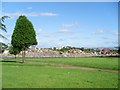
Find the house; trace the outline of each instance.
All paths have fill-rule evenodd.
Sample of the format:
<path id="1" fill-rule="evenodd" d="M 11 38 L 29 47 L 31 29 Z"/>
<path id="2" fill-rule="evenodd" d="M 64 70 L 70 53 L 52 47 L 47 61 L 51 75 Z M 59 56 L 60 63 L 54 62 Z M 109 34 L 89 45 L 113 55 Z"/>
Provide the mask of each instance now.
<path id="1" fill-rule="evenodd" d="M 101 52 L 103 54 L 109 54 L 110 52 L 110 50 L 108 49 L 102 49 Z"/>

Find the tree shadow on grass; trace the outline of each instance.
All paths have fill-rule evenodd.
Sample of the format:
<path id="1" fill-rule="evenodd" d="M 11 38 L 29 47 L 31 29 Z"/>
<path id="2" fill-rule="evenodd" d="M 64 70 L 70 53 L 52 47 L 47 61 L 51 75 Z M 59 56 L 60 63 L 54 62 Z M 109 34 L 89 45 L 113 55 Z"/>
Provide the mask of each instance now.
<path id="1" fill-rule="evenodd" d="M 17 62 L 17 60 L 13 58 L 2 58 L 2 60 L 0 60 L 0 62 Z"/>
<path id="2" fill-rule="evenodd" d="M 94 57 L 105 58 L 120 58 L 120 56 L 91 56 Z"/>
<path id="3" fill-rule="evenodd" d="M 27 61 L 23 63 L 21 57 L 20 59 L 10 58 L 4 58 L 4 59 L 0 61 L 0 63 L 1 61 L 3 65 L 7 65 L 16 66 L 44 66 L 46 65 L 42 65 L 33 63 L 29 63 L 29 61 Z"/>
<path id="4" fill-rule="evenodd" d="M 4 60 L 0 61 L 1 62 L 18 62 L 16 61 L 11 61 L 7 60 Z"/>

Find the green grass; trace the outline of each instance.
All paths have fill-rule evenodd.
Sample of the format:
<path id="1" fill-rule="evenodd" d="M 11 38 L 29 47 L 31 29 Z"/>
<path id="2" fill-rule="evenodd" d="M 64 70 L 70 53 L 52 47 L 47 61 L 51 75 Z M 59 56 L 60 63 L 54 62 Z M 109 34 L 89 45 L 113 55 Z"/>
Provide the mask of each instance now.
<path id="1" fill-rule="evenodd" d="M 14 62 L 3 62 L 3 74 L 2 72 L 3 80 L 3 88 L 117 88 L 118 86 L 118 74 L 116 73 L 105 72 L 99 71 L 79 70 L 79 69 L 58 68 L 52 67 L 48 65 L 34 64 L 22 64 Z M 28 58 L 27 61 L 32 62 L 46 62 L 59 64 L 60 63 L 70 65 L 80 66 L 93 67 L 97 67 L 111 69 L 117 69 L 116 66 L 117 58 L 36 58 L 32 59 Z M 18 61 L 20 60 L 18 59 L 17 59 Z M 104 61 L 105 63 L 105 64 L 103 63 Z M 109 64 L 106 63 L 108 62 Z M 96 64 L 95 62 L 96 60 Z M 89 65 L 86 65 L 87 64 Z"/>
<path id="2" fill-rule="evenodd" d="M 84 58 L 28 58 L 27 57 L 26 62 L 28 61 L 37 62 L 52 63 L 59 64 L 64 64 L 76 66 L 87 67 L 100 68 L 105 69 L 118 70 L 119 69 L 118 66 L 118 58 L 112 57 L 105 57 L 107 58 L 101 57 L 102 58 L 98 57 L 87 57 L 89 58 L 86 57 Z"/>

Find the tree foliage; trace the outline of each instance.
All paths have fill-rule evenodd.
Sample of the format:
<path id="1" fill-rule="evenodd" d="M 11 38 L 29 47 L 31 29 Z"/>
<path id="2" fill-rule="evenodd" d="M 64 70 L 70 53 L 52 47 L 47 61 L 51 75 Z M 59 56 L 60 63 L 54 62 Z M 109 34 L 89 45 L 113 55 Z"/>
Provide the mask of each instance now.
<path id="1" fill-rule="evenodd" d="M 15 56 L 16 59 L 16 55 L 19 54 L 21 50 L 19 49 L 21 48 L 11 46 L 9 49 L 9 53 L 12 54 L 14 54 Z"/>
<path id="2" fill-rule="evenodd" d="M 118 53 L 120 56 L 120 45 L 118 48 Z"/>
<path id="3" fill-rule="evenodd" d="M 12 37 L 12 39 L 11 43 L 13 47 L 16 47 L 23 51 L 24 51 L 23 57 L 25 57 L 25 51 L 28 47 L 29 49 L 29 46 L 33 45 L 37 45 L 36 34 L 34 28 L 32 24 L 27 18 L 26 16 L 19 16 L 19 17 L 16 22 L 16 23 Z"/>
<path id="4" fill-rule="evenodd" d="M 9 48 L 7 47 L 9 46 L 1 42 L 0 43 L 0 53 L 3 53 L 5 49 Z"/>
<path id="5" fill-rule="evenodd" d="M 0 17 L 0 30 L 2 30 L 6 32 L 7 32 L 6 28 L 7 30 L 5 23 L 4 25 L 4 20 L 7 18 L 9 18 L 9 16 L 4 16 Z M 8 39 L 6 37 L 1 34 L 0 33 L 0 37 L 1 37 L 5 39 Z"/>
<path id="6" fill-rule="evenodd" d="M 5 23 L 4 25 L 4 21 L 6 18 L 10 18 L 7 16 L 3 16 L 1 17 L 0 18 L 0 30 L 2 30 L 6 32 L 7 32 L 6 27 Z M 3 53 L 4 51 L 7 47 L 6 46 L 8 45 L 3 44 L 5 43 L 0 42 L 0 53 Z M 3 35 L 0 33 L 0 39 L 1 37 L 7 40 L 7 38 Z"/>

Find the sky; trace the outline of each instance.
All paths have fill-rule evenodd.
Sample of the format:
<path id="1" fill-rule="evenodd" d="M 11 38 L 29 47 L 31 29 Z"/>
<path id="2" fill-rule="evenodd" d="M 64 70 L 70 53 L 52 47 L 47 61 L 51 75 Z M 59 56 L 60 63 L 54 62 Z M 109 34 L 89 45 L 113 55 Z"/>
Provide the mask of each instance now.
<path id="1" fill-rule="evenodd" d="M 3 2 L 119 2 L 119 0 L 0 0 Z"/>
<path id="2" fill-rule="evenodd" d="M 0 32 L 8 38 L 8 40 L 3 40 L 2 38 L 2 41 L 8 44 L 9 43 L 10 45 L 11 41 L 11 37 L 14 30 L 15 25 L 16 21 L 20 15 L 25 15 L 32 23 L 36 32 L 36 36 L 38 43 L 37 47 L 41 48 L 56 47 L 66 46 L 83 47 L 113 47 L 118 46 L 118 34 L 119 36 L 118 29 L 118 3 L 116 2 L 3 2 L 2 5 L 2 15 L 7 15 L 11 17 L 5 20 L 5 24 L 7 27 L 7 33 L 3 32 Z"/>

